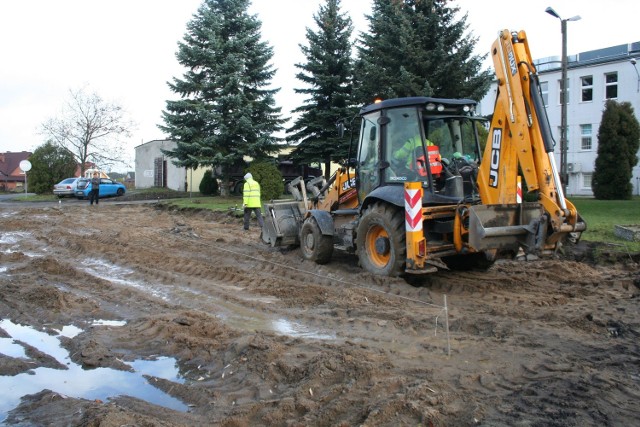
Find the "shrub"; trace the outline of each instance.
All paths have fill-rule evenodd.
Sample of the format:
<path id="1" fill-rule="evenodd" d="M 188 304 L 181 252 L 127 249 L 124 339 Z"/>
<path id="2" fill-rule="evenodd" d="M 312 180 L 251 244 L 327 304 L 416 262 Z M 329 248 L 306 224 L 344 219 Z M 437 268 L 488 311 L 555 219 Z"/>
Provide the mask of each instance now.
<path id="1" fill-rule="evenodd" d="M 204 174 L 199 186 L 200 193 L 204 195 L 211 196 L 219 195 L 219 187 L 217 179 L 214 178 L 211 170 L 207 170 Z"/>
<path id="2" fill-rule="evenodd" d="M 28 190 L 40 194 L 51 194 L 53 190 L 53 186 L 65 178 L 73 177 L 76 170 L 77 164 L 72 154 L 66 149 L 60 147 L 49 141 L 36 149 L 29 159 L 33 166 L 28 176 Z"/>
<path id="3" fill-rule="evenodd" d="M 284 185 L 282 175 L 277 167 L 273 162 L 265 161 L 258 161 L 252 163 L 247 170 L 252 174 L 254 179 L 260 184 L 261 190 L 261 200 L 267 200 L 276 199 L 281 197 L 284 191 Z"/>
<path id="4" fill-rule="evenodd" d="M 633 168 L 638 164 L 637 152 L 640 145 L 640 124 L 636 118 L 632 105 L 627 102 L 619 103 L 610 99 L 605 106 L 598 134 L 598 144 L 597 157 L 595 163 L 595 170 L 592 177 L 592 187 L 595 198 L 603 200 L 631 200 L 633 187 L 631 181 L 633 174 Z"/>

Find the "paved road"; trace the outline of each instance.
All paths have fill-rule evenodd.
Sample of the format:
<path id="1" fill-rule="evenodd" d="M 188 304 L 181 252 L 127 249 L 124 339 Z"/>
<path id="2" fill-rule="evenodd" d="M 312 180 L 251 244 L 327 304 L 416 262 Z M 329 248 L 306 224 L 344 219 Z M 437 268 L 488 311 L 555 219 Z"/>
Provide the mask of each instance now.
<path id="1" fill-rule="evenodd" d="M 20 200 L 25 194 L 0 194 L 0 209 L 7 208 L 12 208 L 37 205 L 38 206 L 77 206 L 88 205 L 90 201 L 67 197 L 51 201 L 26 201 Z M 100 199 L 100 203 L 115 204 L 133 204 L 156 203 L 160 200 L 155 199 L 147 200 L 125 200 L 115 197 L 113 198 L 104 198 Z M 33 195 L 32 193 L 28 193 L 28 195 Z"/>

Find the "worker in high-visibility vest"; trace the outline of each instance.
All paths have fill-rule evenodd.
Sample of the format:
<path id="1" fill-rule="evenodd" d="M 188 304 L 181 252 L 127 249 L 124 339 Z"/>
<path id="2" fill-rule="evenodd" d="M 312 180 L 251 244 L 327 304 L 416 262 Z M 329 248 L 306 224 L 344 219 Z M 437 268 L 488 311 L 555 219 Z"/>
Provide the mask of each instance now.
<path id="1" fill-rule="evenodd" d="M 422 145 L 422 140 L 420 135 L 416 135 L 405 142 L 399 149 L 395 150 L 392 157 L 396 163 L 409 170 L 413 170 L 423 177 L 427 176 L 427 170 L 426 172 L 427 163 L 424 154 L 424 149 Z M 437 158 L 432 159 L 430 154 L 429 162 L 433 173 L 435 168 L 437 174 L 440 173 L 441 166 L 438 152 L 436 156 Z M 427 147 L 436 147 L 428 138 L 425 141 Z"/>
<path id="2" fill-rule="evenodd" d="M 243 188 L 244 227 L 245 231 L 249 229 L 249 224 L 252 211 L 255 212 L 260 228 L 262 228 L 264 223 L 261 213 L 261 191 L 259 183 L 254 180 L 251 173 L 247 173 L 244 177 L 245 181 Z"/>

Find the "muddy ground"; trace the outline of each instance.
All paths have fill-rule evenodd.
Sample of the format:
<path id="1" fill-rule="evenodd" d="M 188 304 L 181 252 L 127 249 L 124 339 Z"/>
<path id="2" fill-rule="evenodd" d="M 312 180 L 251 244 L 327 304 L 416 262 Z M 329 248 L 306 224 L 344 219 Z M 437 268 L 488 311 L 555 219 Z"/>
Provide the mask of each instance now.
<path id="1" fill-rule="evenodd" d="M 221 213 L 170 210 L 160 204 L 123 204 L 107 201 L 96 207 L 87 203 L 39 204 L 0 204 L 0 320 L 56 336 L 69 358 L 60 360 L 0 329 L 0 335 L 25 348 L 24 356 L 0 355 L 0 379 L 24 382 L 44 368 L 63 371 L 77 364 L 85 370 L 135 371 L 132 361 L 176 358 L 177 380 L 144 374 L 146 383 L 184 406 L 176 409 L 125 394 L 87 398 L 58 390 L 55 383 L 22 397 L 0 417 L 6 425 L 149 426 L 209 425 L 230 426 L 636 426 L 640 417 L 640 277 L 637 254 L 595 264 L 589 256 L 497 263 L 487 271 L 437 273 L 416 284 L 397 278 L 380 278 L 361 271 L 354 256 L 337 252 L 325 267 L 304 261 L 297 249 L 272 248 L 261 243 L 257 227 L 243 233 L 240 219 Z M 71 338 L 60 336 L 61 329 L 72 324 L 81 331 Z M 96 319 L 121 322 L 95 324 Z"/>

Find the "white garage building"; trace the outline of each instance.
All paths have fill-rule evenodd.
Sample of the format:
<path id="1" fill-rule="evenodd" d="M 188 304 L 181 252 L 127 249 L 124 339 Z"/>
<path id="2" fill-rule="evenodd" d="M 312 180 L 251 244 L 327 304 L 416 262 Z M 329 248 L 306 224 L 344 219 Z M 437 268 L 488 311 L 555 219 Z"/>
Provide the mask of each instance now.
<path id="1" fill-rule="evenodd" d="M 188 185 L 186 168 L 174 165 L 169 157 L 163 154 L 161 150 L 174 150 L 177 144 L 173 141 L 169 140 L 153 140 L 135 147 L 135 187 L 139 189 L 153 187 L 166 188 L 178 191 L 185 191 Z"/>

